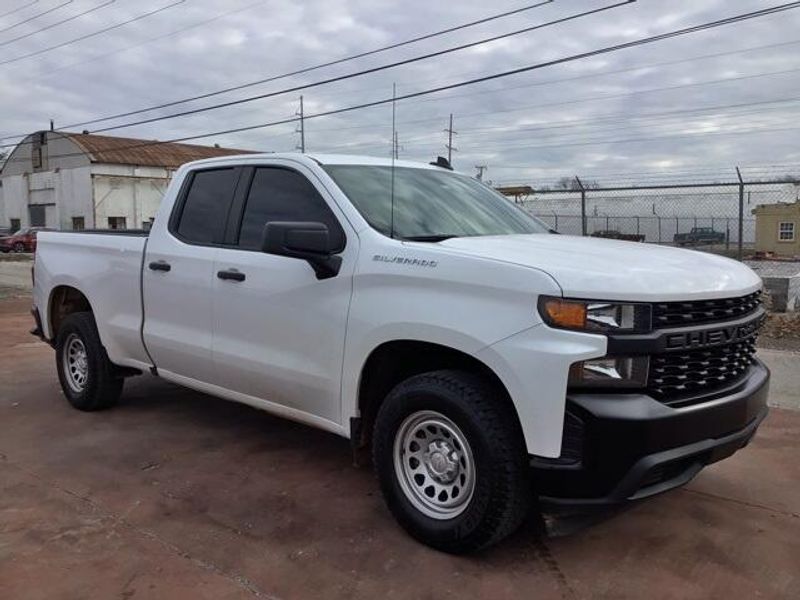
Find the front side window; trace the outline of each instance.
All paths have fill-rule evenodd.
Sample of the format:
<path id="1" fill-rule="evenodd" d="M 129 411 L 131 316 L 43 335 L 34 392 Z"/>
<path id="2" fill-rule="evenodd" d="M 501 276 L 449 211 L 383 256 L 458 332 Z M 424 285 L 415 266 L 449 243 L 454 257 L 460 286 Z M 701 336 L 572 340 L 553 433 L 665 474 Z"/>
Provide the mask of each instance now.
<path id="1" fill-rule="evenodd" d="M 237 171 L 233 168 L 227 168 L 194 172 L 184 203 L 177 227 L 177 235 L 191 243 L 204 244 L 221 243 L 228 210 L 230 206 L 237 181 Z"/>
<path id="2" fill-rule="evenodd" d="M 488 187 L 472 178 L 447 171 L 417 168 L 363 165 L 329 165 L 324 168 L 371 226 L 379 232 L 398 238 L 436 241 L 450 237 L 545 233 L 550 230 L 545 224 L 531 216 Z"/>
<path id="3" fill-rule="evenodd" d="M 795 241 L 795 222 L 779 222 L 779 241 Z"/>
<path id="4" fill-rule="evenodd" d="M 261 248 L 265 225 L 272 221 L 289 221 L 320 222 L 328 226 L 331 238 L 337 248 L 344 248 L 344 235 L 338 222 L 320 194 L 307 178 L 296 172 L 285 168 L 256 168 L 243 214 L 238 247 L 256 250 Z"/>

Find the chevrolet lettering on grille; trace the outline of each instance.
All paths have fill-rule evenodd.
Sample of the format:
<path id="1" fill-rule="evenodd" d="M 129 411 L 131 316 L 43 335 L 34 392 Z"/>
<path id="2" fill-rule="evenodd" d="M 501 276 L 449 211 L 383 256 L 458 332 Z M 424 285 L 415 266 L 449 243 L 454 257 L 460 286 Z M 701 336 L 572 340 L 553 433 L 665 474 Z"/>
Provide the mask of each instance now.
<path id="1" fill-rule="evenodd" d="M 667 350 L 673 350 L 689 348 L 696 348 L 721 344 L 726 344 L 749 338 L 758 332 L 762 319 L 758 318 L 746 323 L 710 329 L 672 333 L 667 336 L 665 346 Z"/>

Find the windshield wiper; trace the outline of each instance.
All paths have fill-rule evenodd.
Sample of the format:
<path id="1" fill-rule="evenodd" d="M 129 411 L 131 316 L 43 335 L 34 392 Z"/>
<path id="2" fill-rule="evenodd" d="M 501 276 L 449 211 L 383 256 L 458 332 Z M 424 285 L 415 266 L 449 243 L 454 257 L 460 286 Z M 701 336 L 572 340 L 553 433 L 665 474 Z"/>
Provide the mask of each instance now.
<path id="1" fill-rule="evenodd" d="M 459 236 L 452 234 L 440 234 L 436 235 L 430 235 L 408 236 L 402 238 L 403 241 L 430 242 L 434 243 L 457 237 Z"/>

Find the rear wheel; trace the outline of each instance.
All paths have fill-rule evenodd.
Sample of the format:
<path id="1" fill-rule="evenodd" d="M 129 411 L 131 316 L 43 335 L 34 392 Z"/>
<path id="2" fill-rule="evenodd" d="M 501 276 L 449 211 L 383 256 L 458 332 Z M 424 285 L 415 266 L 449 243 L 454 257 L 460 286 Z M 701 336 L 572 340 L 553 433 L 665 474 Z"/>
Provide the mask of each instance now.
<path id="1" fill-rule="evenodd" d="M 77 312 L 66 317 L 59 328 L 56 343 L 56 363 L 59 378 L 63 392 L 72 406 L 82 411 L 92 411 L 104 409 L 116 404 L 122 390 L 124 380 L 115 374 L 114 366 L 110 361 L 100 340 L 95 321 L 91 312 Z"/>
<path id="2" fill-rule="evenodd" d="M 514 531 L 522 522 L 530 509 L 532 496 L 525 447 L 518 424 L 500 392 L 484 380 L 469 373 L 449 370 L 433 372 L 411 377 L 394 388 L 382 405 L 376 419 L 373 441 L 373 457 L 382 491 L 388 506 L 399 523 L 415 538 L 437 549 L 454 553 L 470 552 L 495 543 Z"/>
<path id="3" fill-rule="evenodd" d="M 13 245 L 14 252 L 18 253 L 22 253 L 25 251 L 25 247 L 23 243 L 22 242 L 18 242 Z"/>

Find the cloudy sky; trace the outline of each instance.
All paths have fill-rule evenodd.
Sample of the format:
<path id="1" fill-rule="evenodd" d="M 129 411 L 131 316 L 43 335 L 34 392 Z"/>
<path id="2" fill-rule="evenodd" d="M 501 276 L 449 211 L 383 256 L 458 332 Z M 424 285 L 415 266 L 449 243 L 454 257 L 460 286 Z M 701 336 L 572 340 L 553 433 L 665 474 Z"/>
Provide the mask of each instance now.
<path id="1" fill-rule="evenodd" d="M 474 173 L 474 165 L 487 165 L 487 177 L 498 183 L 543 183 L 568 175 L 618 182 L 732 177 L 736 163 L 757 177 L 800 171 L 800 127 L 797 123 L 800 86 L 800 9 L 777 15 L 399 102 L 396 106 L 400 158 L 428 161 L 445 151 L 448 114 L 454 114 L 456 169 Z M 536 0 L 496 0 L 492 3 L 365 0 L 0 0 L 0 137 L 47 128 L 50 117 L 60 127 L 148 107 L 302 69 L 535 4 Z M 393 82 L 402 95 L 585 52 L 782 3 L 787 0 L 640 0 L 625 6 L 419 62 L 304 90 L 307 151 L 390 155 L 392 136 L 390 104 L 316 119 L 317 113 L 391 97 Z M 285 89 L 433 52 L 614 4 L 615 0 L 556 0 L 537 8 L 363 58 L 206 99 L 87 126 L 90 130 Z M 110 135 L 164 140 L 197 135 L 291 118 L 298 108 L 299 91 L 208 112 L 108 131 Z M 294 151 L 299 139 L 293 123 L 233 134 L 213 135 L 196 142 L 270 151 Z"/>

